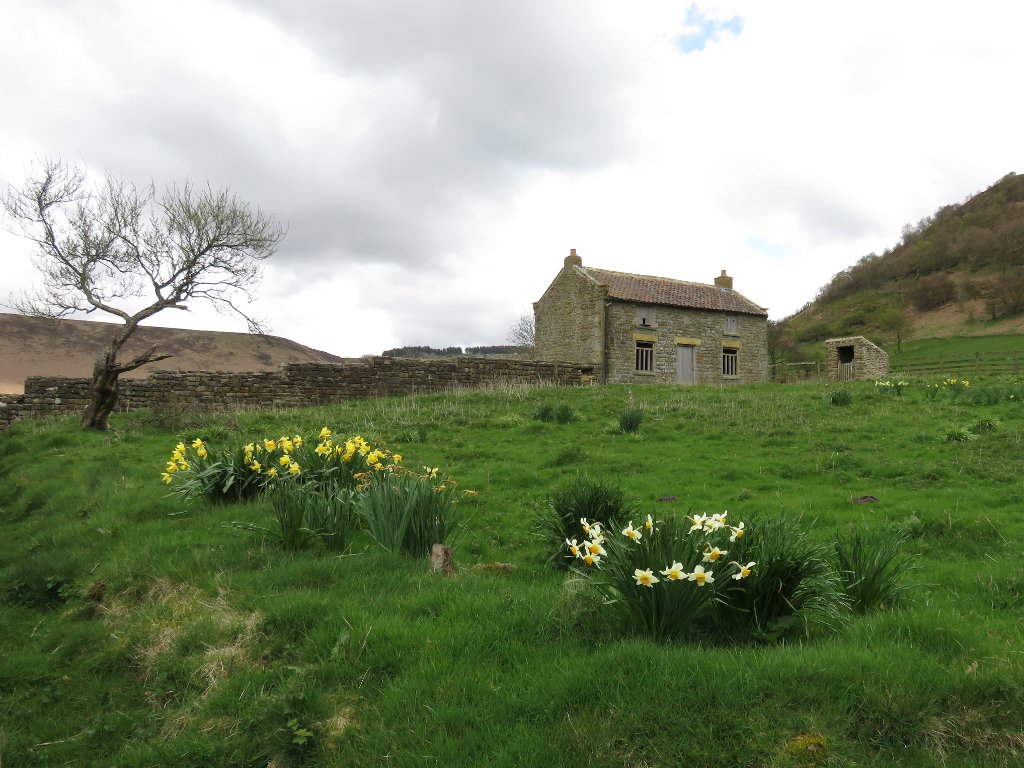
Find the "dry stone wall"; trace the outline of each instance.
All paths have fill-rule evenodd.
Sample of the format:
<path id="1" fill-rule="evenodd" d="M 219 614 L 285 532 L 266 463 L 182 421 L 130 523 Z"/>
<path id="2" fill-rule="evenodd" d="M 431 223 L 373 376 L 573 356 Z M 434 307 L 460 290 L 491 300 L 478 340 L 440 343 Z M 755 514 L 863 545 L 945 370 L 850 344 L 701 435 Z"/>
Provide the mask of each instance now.
<path id="1" fill-rule="evenodd" d="M 303 407 L 340 402 L 351 399 L 502 385 L 517 386 L 535 384 L 572 386 L 593 383 L 593 367 L 566 363 L 495 358 L 459 358 L 428 360 L 375 357 L 349 363 L 288 363 L 275 372 L 201 372 L 154 371 L 144 380 L 121 380 L 118 410 L 149 408 L 159 412 L 176 410 L 186 407 L 209 410 Z M 18 419 L 82 413 L 89 399 L 89 378 L 29 377 L 25 382 L 25 395 L 0 395 L 0 430 Z"/>

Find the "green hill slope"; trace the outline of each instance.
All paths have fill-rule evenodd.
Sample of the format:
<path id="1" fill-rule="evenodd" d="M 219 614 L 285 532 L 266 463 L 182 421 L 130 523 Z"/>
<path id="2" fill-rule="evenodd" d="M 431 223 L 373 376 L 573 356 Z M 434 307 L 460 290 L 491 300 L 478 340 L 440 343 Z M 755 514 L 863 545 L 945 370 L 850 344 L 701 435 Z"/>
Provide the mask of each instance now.
<path id="1" fill-rule="evenodd" d="M 776 359 L 811 359 L 822 354 L 820 342 L 834 336 L 865 335 L 880 343 L 898 343 L 911 338 L 1010 334 L 1024 332 L 1024 195 L 1024 177 L 1011 173 L 988 189 L 959 204 L 944 205 L 935 214 L 905 227 L 900 243 L 880 255 L 871 253 L 833 277 L 818 293 L 814 300 L 795 314 L 773 325 L 772 344 Z"/>

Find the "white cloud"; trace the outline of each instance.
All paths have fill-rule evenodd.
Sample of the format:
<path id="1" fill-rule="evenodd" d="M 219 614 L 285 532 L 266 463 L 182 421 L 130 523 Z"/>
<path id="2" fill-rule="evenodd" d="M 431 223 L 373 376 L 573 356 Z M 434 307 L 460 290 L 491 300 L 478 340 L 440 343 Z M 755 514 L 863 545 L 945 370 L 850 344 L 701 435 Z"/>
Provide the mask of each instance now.
<path id="1" fill-rule="evenodd" d="M 437 346 L 503 342 L 508 325 L 542 294 L 571 246 L 595 266 L 710 281 L 723 267 L 735 276 L 737 288 L 781 317 L 803 305 L 832 274 L 897 242 L 901 227 L 1021 169 L 1016 79 L 1024 61 L 1017 39 L 1024 11 L 1000 0 L 920 6 L 887 2 L 649 2 L 633 6 L 608 0 L 502 2 L 498 0 L 245 2 L 191 0 L 160 6 L 119 0 L 99 5 L 40 0 L 9 7 L 0 36 L 0 100 L 7 116 L 0 126 L 0 181 L 19 182 L 34 154 L 56 154 L 139 180 L 166 183 L 190 178 L 228 187 L 286 221 L 290 233 L 269 268 L 258 306 L 278 334 L 339 354 L 362 354 L 414 342 Z M 19 290 L 31 279 L 24 243 L 4 237 L 0 241 L 4 288 Z M 191 322 L 238 330 L 242 325 L 199 310 Z"/>

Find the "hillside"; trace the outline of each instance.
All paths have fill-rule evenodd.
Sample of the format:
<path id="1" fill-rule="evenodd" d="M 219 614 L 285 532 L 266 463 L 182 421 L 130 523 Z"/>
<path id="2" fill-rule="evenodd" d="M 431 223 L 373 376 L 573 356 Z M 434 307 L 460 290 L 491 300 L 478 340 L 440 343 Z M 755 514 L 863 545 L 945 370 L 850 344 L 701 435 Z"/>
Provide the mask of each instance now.
<path id="1" fill-rule="evenodd" d="M 142 326 L 126 345 L 122 354 L 126 359 L 154 345 L 171 358 L 138 369 L 125 377 L 143 378 L 154 368 L 186 370 L 253 371 L 276 370 L 279 365 L 290 362 L 338 362 L 343 359 L 282 338 L 239 333 L 204 331 Z M 21 394 L 26 376 L 43 375 L 79 377 L 91 375 L 95 356 L 116 332 L 117 324 L 76 320 L 53 321 L 12 314 L 0 314 L 0 393 Z"/>
<path id="2" fill-rule="evenodd" d="M 862 334 L 884 344 L 912 338 L 1012 334 L 1024 331 L 1024 178 L 1013 173 L 961 204 L 948 204 L 915 224 L 905 226 L 900 243 L 881 254 L 869 254 L 835 276 L 806 307 L 774 325 L 772 339 L 776 358 L 809 359 L 822 353 L 820 342 L 831 337 Z"/>

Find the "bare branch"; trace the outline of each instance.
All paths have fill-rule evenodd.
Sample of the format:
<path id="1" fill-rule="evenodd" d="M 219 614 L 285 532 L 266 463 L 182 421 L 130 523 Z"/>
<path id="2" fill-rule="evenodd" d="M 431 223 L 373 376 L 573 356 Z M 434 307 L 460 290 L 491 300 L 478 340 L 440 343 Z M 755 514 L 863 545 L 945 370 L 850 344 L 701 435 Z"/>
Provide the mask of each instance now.
<path id="1" fill-rule="evenodd" d="M 10 306 L 25 314 L 60 318 L 75 313 L 103 312 L 120 318 L 125 324 L 98 359 L 94 376 L 95 401 L 86 412 L 103 426 L 116 398 L 116 375 L 164 357 L 152 350 L 126 363 L 117 363 L 117 353 L 141 322 L 166 309 L 186 309 L 189 299 L 209 300 L 218 310 L 241 316 L 253 332 L 262 332 L 263 323 L 239 308 L 238 294 L 248 299 L 261 277 L 260 262 L 273 255 L 285 234 L 273 216 L 269 216 L 227 191 L 191 185 L 169 187 L 158 199 L 152 185 L 140 188 L 109 173 L 97 191 L 86 188 L 86 173 L 57 159 L 43 159 L 20 191 L 10 188 L 0 198 L 5 219 L 15 227 L 11 230 L 35 244 L 34 263 L 42 277 L 40 287 L 9 300 Z M 148 303 L 138 310 L 135 300 L 149 294 Z"/>

